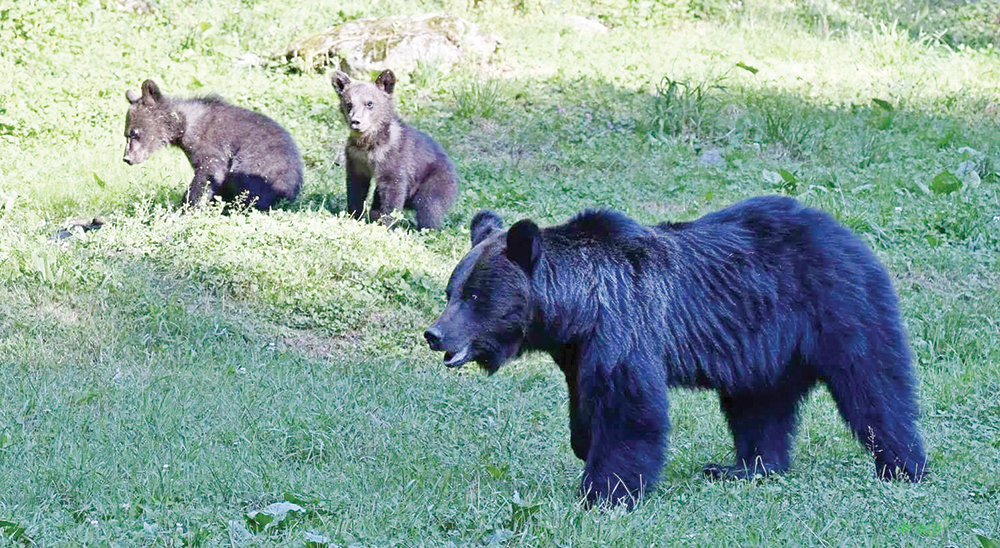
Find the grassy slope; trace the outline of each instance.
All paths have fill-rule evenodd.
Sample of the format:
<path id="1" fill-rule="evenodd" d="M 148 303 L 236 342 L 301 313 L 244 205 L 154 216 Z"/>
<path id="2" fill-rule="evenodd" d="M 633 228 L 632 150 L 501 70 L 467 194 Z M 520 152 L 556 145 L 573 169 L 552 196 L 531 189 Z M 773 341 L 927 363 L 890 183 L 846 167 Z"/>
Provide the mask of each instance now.
<path id="1" fill-rule="evenodd" d="M 607 34 L 582 38 L 551 13 L 463 12 L 506 39 L 498 61 L 485 69 L 421 75 L 398 85 L 400 111 L 447 145 L 463 176 L 463 194 L 444 232 L 425 234 L 361 225 L 335 215 L 344 205 L 342 168 L 333 162 L 345 136 L 326 77 L 233 65 L 245 51 L 266 55 L 296 36 L 348 17 L 440 9 L 414 3 L 286 5 L 278 2 L 162 3 L 158 14 L 139 16 L 107 7 L 18 0 L 0 19 L 0 80 L 0 377 L 0 519 L 17 523 L 41 545 L 217 545 L 240 541 L 242 515 L 296 492 L 310 514 L 288 527 L 244 541 L 250 545 L 303 545 L 306 530 L 325 535 L 340 545 L 464 545 L 492 541 L 517 545 L 974 545 L 974 529 L 998 538 L 1000 433 L 1000 286 L 997 128 L 991 103 L 1000 96 L 997 54 L 944 50 L 883 27 L 818 39 L 780 18 L 735 17 L 729 22 L 643 26 L 628 20 Z M 569 448 L 563 382 L 546 357 L 525 357 L 488 380 L 475 371 L 449 372 L 421 344 L 420 332 L 440 307 L 447 273 L 466 247 L 468 219 L 479 206 L 553 223 L 586 206 L 613 206 L 647 222 L 693 217 L 755 193 L 782 191 L 772 178 L 780 169 L 795 177 L 783 190 L 833 213 L 868 239 L 895 275 L 917 360 L 932 475 L 921 485 L 885 484 L 872 480 L 870 460 L 841 424 L 827 394 L 817 390 L 804 408 L 791 473 L 764 483 L 708 483 L 699 476 L 702 463 L 731 458 L 729 437 L 711 394 L 676 392 L 672 402 L 674 434 L 662 485 L 634 514 L 580 511 L 574 491 L 581 467 Z M 211 210 L 179 217 L 171 213 L 191 172 L 179 151 L 162 152 L 138 168 L 121 163 L 124 93 L 148 76 L 176 94 L 214 92 L 274 116 L 294 133 L 309 163 L 304 199 L 285 212 L 224 217 Z M 937 175 L 971 158 L 982 184 L 945 195 L 925 192 Z M 107 215 L 109 227 L 62 245 L 46 240 L 69 216 Z M 708 149 L 721 153 L 725 167 L 707 166 L 698 159 Z M 663 76 L 688 85 L 656 95 Z M 872 106 L 873 97 L 893 104 L 892 112 Z M 685 89 L 705 88 L 702 100 Z"/>

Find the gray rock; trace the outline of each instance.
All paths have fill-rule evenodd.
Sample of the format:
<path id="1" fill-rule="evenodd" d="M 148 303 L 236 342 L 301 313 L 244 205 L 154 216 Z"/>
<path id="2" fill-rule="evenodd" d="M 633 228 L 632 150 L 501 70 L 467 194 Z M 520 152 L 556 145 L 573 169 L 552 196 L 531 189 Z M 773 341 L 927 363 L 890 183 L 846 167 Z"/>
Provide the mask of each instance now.
<path id="1" fill-rule="evenodd" d="M 117 10 L 143 14 L 153 13 L 157 10 L 157 6 L 155 0 L 115 0 L 112 4 Z"/>
<path id="2" fill-rule="evenodd" d="M 290 62 L 299 62 L 308 70 L 316 70 L 328 65 L 333 65 L 350 74 L 360 74 L 389 68 L 398 72 L 412 72 L 420 62 L 449 68 L 460 61 L 488 57 L 496 51 L 500 41 L 495 37 L 481 33 L 475 24 L 456 17 L 445 15 L 426 14 L 421 16 L 359 19 L 347 22 L 293 42 L 281 57 Z"/>
<path id="3" fill-rule="evenodd" d="M 726 161 L 718 150 L 708 150 L 702 153 L 699 159 L 702 164 L 708 167 L 725 167 Z"/>
<path id="4" fill-rule="evenodd" d="M 609 30 L 605 25 L 595 20 L 579 15 L 570 15 L 563 18 L 564 23 L 571 27 L 579 33 L 584 34 L 590 34 L 590 35 L 607 33 Z"/>
<path id="5" fill-rule="evenodd" d="M 105 220 L 100 216 L 92 217 L 71 219 L 67 222 L 65 227 L 49 237 L 49 240 L 60 240 L 72 237 L 72 236 L 99 229 L 105 224 Z"/>
<path id="6" fill-rule="evenodd" d="M 253 53 L 245 53 L 238 58 L 234 63 L 235 66 L 239 68 L 255 67 L 264 66 L 264 60 L 259 56 Z"/>

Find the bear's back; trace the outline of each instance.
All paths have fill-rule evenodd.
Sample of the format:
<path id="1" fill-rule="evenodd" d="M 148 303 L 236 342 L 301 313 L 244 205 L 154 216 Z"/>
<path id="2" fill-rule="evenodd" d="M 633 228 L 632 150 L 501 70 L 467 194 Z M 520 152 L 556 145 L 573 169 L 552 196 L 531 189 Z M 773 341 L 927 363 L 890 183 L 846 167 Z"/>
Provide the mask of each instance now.
<path id="1" fill-rule="evenodd" d="M 829 268 L 833 263 L 842 269 L 845 262 L 880 266 L 877 259 L 863 240 L 825 211 L 807 206 L 790 197 L 767 195 L 747 199 L 689 222 L 658 224 L 657 229 L 664 235 L 675 239 L 686 252 L 691 252 L 695 242 L 706 252 L 717 247 L 720 252 L 753 257 L 767 261 L 786 261 L 797 264 L 800 272 L 803 268 L 820 269 Z"/>
<path id="2" fill-rule="evenodd" d="M 292 143 L 290 135 L 275 121 L 261 113 L 231 104 L 215 96 L 182 101 L 180 109 L 189 119 L 188 132 L 200 140 L 216 143 L 230 143 L 234 150 L 247 147 L 265 146 L 272 149 L 277 142 L 287 145 Z"/>

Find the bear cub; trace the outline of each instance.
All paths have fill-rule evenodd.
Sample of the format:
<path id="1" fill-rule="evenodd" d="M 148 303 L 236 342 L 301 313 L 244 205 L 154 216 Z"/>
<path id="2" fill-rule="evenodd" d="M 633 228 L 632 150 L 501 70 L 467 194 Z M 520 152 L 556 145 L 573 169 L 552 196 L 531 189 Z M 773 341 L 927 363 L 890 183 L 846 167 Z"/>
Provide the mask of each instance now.
<path id="1" fill-rule="evenodd" d="M 632 504 L 659 479 L 669 430 L 668 389 L 674 386 L 716 390 L 736 448 L 734 465 L 708 464 L 703 471 L 714 478 L 743 478 L 788 470 L 798 405 L 816 384 L 825 384 L 854 435 L 873 453 L 878 478 L 922 479 L 926 458 L 918 430 L 914 370 L 896 296 L 886 269 L 862 240 L 823 211 L 806 207 L 791 198 L 772 196 L 749 199 L 690 222 L 643 226 L 615 211 L 586 211 L 565 224 L 542 229 L 525 219 L 503 231 L 498 215 L 481 210 L 471 223 L 472 249 L 455 268 L 446 287 L 447 307 L 424 334 L 431 349 L 444 352 L 445 365 L 453 368 L 475 360 L 490 374 L 523 351 L 547 351 L 564 373 L 568 387 L 571 446 L 586 464 L 581 489 L 588 501 Z"/>
<path id="2" fill-rule="evenodd" d="M 262 114 L 229 104 L 216 96 L 188 99 L 173 98 L 163 94 L 151 79 L 142 83 L 142 92 L 127 91 L 126 97 L 130 104 L 126 119 L 125 135 L 127 144 L 123 160 L 130 165 L 139 164 L 165 145 L 178 146 L 184 151 L 194 170 L 194 177 L 184 197 L 184 204 L 197 205 L 203 197 L 210 199 L 216 195 L 228 202 L 235 202 L 244 192 L 259 210 L 268 210 L 279 197 L 293 202 L 301 189 L 303 173 L 302 160 L 293 139 L 279 124 Z"/>
<path id="3" fill-rule="evenodd" d="M 337 70 L 331 80 L 340 98 L 341 111 L 350 131 L 346 147 L 348 213 L 356 218 L 361 217 L 372 178 L 377 182 L 369 218 L 374 221 L 394 210 L 415 209 L 418 228 L 439 228 L 446 213 L 454 201 L 458 187 L 458 178 L 453 164 L 440 145 L 427 135 L 401 121 L 393 108 L 392 95 L 396 78 L 390 69 L 380 73 L 373 83 L 352 81 L 344 72 Z"/>

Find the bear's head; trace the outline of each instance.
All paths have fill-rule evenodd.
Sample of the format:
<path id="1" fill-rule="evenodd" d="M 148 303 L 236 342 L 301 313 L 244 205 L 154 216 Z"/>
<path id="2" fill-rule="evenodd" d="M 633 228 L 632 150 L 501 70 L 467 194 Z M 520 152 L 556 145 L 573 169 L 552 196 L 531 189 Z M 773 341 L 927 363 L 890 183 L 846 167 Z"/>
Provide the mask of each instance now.
<path id="1" fill-rule="evenodd" d="M 123 159 L 129 165 L 138 164 L 146 160 L 150 155 L 171 142 L 176 138 L 181 122 L 177 113 L 169 107 L 167 99 L 163 96 L 153 80 L 147 80 L 143 83 L 141 94 L 131 90 L 126 91 L 126 97 L 130 104 L 126 119 L 125 135 L 127 143 Z"/>
<path id="2" fill-rule="evenodd" d="M 503 364 L 520 354 L 534 315 L 531 278 L 541 256 L 542 238 L 538 226 L 530 220 L 521 220 L 504 233 L 499 216 L 485 209 L 476 214 L 471 223 L 472 248 L 454 269 L 446 289 L 447 305 L 442 314 L 424 333 L 431 350 L 445 352 L 445 366 L 458 367 L 469 361 L 476 361 L 492 375 Z"/>
<path id="3" fill-rule="evenodd" d="M 350 79 L 347 74 L 339 70 L 335 71 L 331 81 L 340 99 L 341 112 L 352 133 L 364 136 L 371 134 L 391 122 L 394 116 L 394 112 L 392 104 L 392 95 L 396 80 L 392 71 L 387 69 L 379 74 L 373 82 L 357 82 Z"/>

